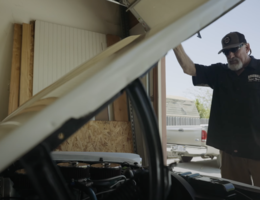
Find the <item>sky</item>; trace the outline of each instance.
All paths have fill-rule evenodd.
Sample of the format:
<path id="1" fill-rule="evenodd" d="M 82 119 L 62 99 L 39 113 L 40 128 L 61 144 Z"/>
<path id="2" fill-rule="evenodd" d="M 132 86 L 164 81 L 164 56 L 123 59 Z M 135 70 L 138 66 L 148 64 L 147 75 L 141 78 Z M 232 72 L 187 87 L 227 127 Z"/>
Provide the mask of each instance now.
<path id="1" fill-rule="evenodd" d="M 231 32 L 237 31 L 245 35 L 246 40 L 251 45 L 252 54 L 255 58 L 260 59 L 260 0 L 247 0 L 242 3 L 226 14 L 199 32 L 203 38 L 198 38 L 196 34 L 182 43 L 185 51 L 194 63 L 209 65 L 216 63 L 227 63 L 226 58 L 223 53 L 219 54 L 217 53 L 222 49 L 221 40 L 225 35 Z M 178 63 L 172 50 L 170 50 L 166 57 L 166 94 L 168 95 L 185 97 L 191 99 L 195 98 L 195 94 L 199 87 L 194 87 L 190 76 L 183 73 L 182 69 Z M 208 89 L 203 86 L 202 90 Z"/>

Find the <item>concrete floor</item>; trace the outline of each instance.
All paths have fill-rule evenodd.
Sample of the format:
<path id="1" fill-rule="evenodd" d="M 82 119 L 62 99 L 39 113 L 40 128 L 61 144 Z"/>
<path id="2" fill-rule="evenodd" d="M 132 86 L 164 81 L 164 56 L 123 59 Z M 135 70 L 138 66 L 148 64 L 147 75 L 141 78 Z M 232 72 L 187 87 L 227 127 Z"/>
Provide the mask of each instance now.
<path id="1" fill-rule="evenodd" d="M 198 157 L 194 157 L 191 162 L 187 163 L 177 163 L 177 165 L 178 166 L 174 167 L 173 171 L 180 172 L 188 172 L 197 173 L 214 177 L 221 177 L 220 173 L 220 169 L 218 167 L 217 162 L 215 157 L 213 160 L 209 159 L 205 159 Z M 167 159 L 167 165 L 168 165 L 176 160 L 174 159 Z"/>

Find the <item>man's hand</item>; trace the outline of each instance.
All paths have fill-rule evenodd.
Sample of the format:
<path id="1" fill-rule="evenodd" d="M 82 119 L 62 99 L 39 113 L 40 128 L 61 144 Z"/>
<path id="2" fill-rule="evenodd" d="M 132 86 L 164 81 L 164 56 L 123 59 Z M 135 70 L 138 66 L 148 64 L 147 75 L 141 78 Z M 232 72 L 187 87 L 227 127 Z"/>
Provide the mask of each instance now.
<path id="1" fill-rule="evenodd" d="M 192 61 L 185 52 L 181 44 L 179 45 L 175 48 L 173 50 L 179 63 L 181 66 L 184 72 L 185 73 L 192 76 L 196 76 L 196 69 L 194 63 Z"/>

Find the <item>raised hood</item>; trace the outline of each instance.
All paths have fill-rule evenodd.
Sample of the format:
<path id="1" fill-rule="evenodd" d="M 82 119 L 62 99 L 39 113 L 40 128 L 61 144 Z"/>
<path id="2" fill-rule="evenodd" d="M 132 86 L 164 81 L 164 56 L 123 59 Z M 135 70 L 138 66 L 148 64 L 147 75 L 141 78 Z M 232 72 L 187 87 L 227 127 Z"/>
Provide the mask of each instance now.
<path id="1" fill-rule="evenodd" d="M 219 1 L 213 0 L 173 0 L 169 1 L 147 0 L 141 0 L 133 9 L 142 19 L 150 29 L 146 34 L 129 37 L 108 48 L 100 54 L 83 64 L 36 95 L 0 123 L 0 171 L 29 151 L 49 136 L 71 118 L 79 118 L 87 115 L 93 112 L 132 82 L 143 74 L 172 48 L 176 46 L 239 4 L 242 0 L 223 0 Z"/>

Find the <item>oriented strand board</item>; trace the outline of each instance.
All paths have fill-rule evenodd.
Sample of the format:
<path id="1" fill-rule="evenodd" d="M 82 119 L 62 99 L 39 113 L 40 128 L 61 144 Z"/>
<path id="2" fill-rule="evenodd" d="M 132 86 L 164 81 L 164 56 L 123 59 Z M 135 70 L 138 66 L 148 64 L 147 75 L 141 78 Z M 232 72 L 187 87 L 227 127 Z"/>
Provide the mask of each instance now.
<path id="1" fill-rule="evenodd" d="M 103 121 L 91 121 L 84 126 L 76 133 L 58 147 L 57 151 L 83 151 L 88 152 L 86 151 L 93 152 L 118 152 L 133 153 L 133 143 L 132 138 L 131 127 L 130 122 Z"/>
<path id="2" fill-rule="evenodd" d="M 13 44 L 12 61 L 11 76 L 10 80 L 10 84 L 9 103 L 8 114 L 10 114 L 14 111 L 19 107 L 19 100 L 20 82 L 20 78 L 21 58 L 22 38 L 22 25 L 18 24 L 14 24 Z"/>
<path id="3" fill-rule="evenodd" d="M 19 105 L 21 105 L 31 98 L 32 96 L 33 73 L 32 58 L 31 60 L 32 52 L 32 35 L 31 37 L 32 32 L 31 30 L 32 26 L 29 24 L 23 24 L 22 27 L 22 44 L 21 63 L 21 68 L 20 87 L 20 100 Z"/>

